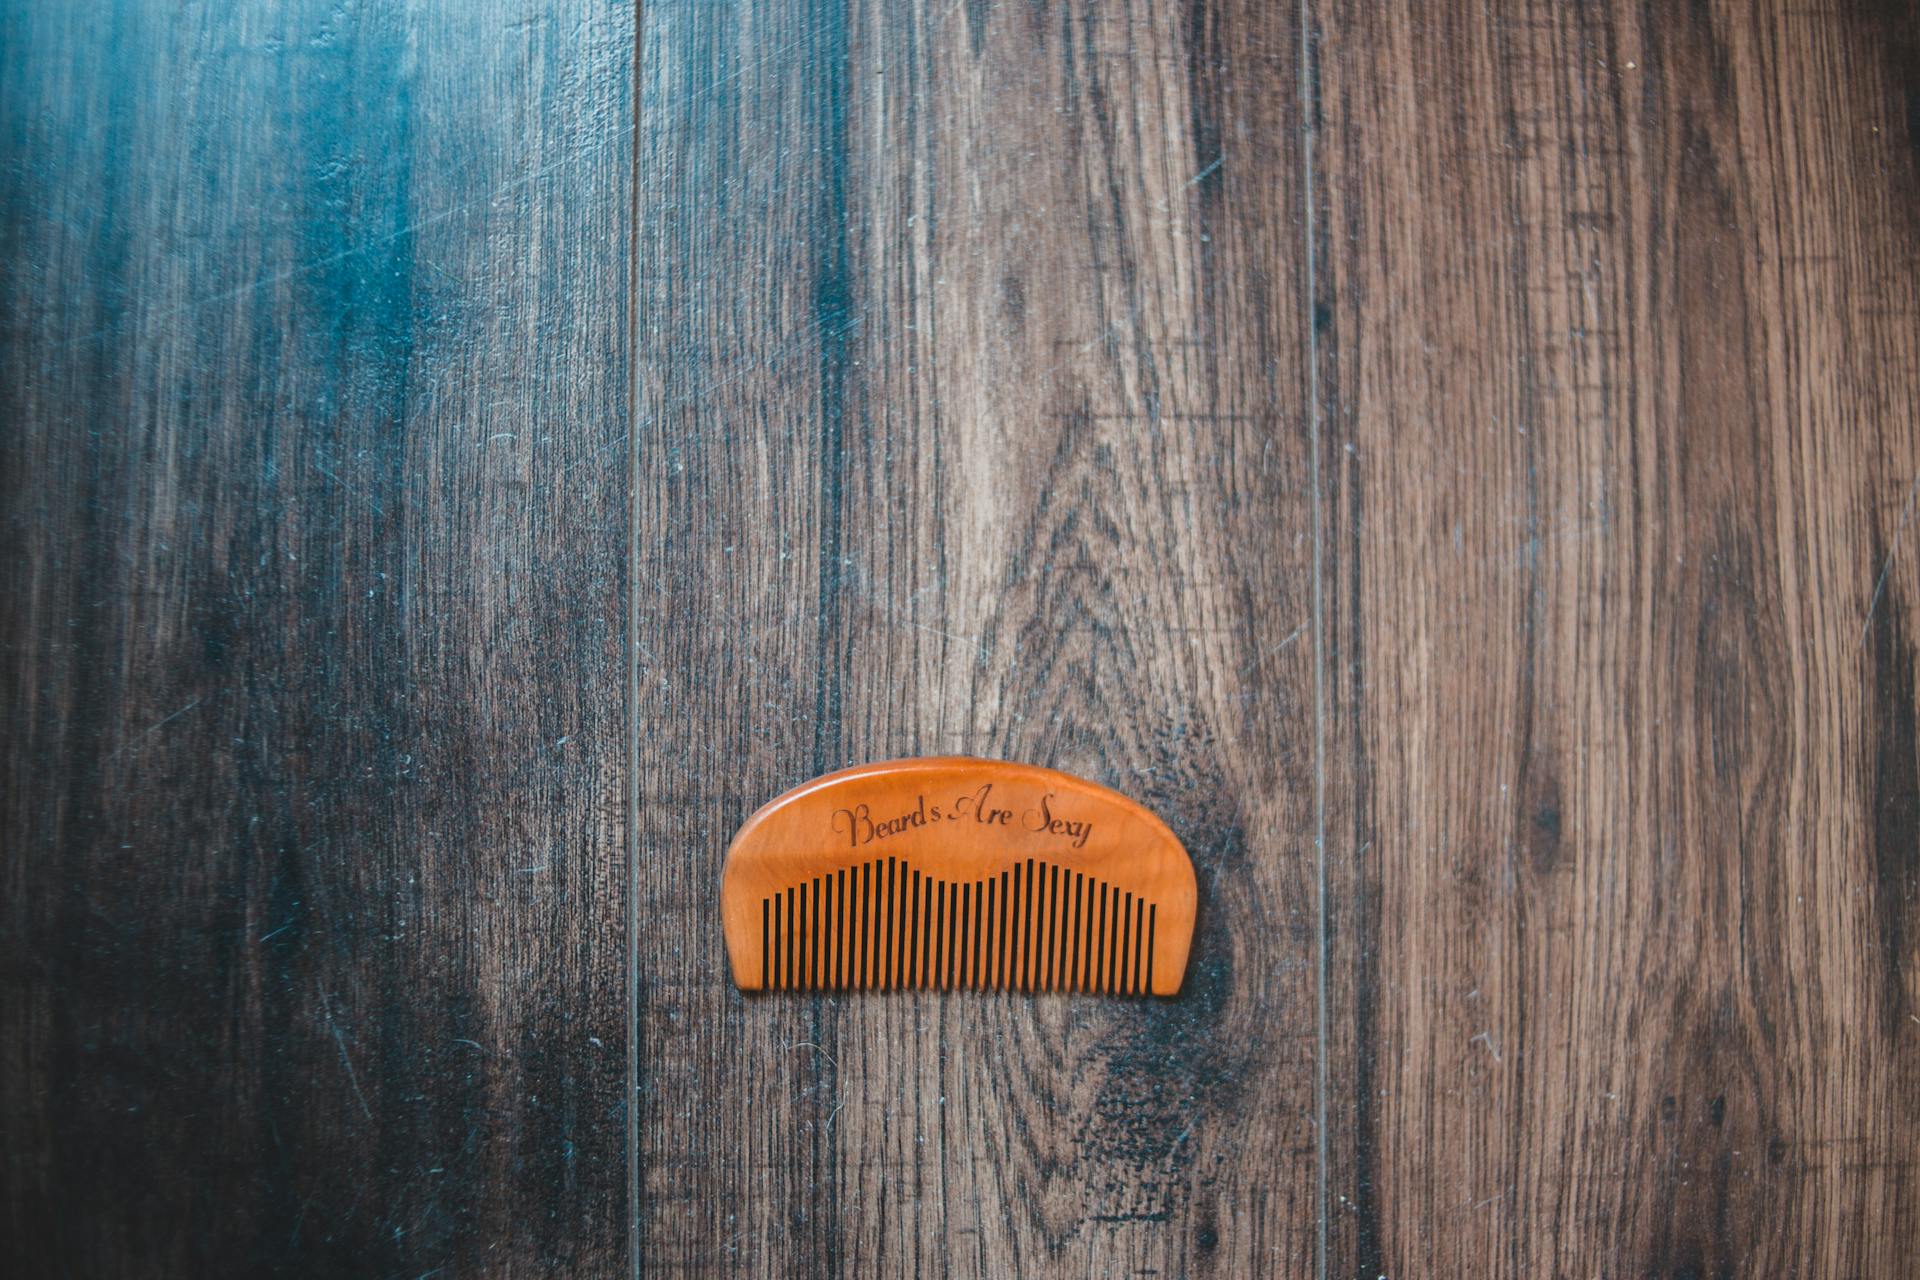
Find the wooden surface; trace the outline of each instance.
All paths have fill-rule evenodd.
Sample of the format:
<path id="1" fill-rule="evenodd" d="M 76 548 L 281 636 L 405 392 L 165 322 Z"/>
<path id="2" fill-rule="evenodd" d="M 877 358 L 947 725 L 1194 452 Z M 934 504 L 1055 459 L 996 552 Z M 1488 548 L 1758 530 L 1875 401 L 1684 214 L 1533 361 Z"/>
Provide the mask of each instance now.
<path id="1" fill-rule="evenodd" d="M 1375 7 L 1319 3 L 1312 14 L 1318 59 L 1316 346 L 1323 417 L 1328 714 L 1330 1275 L 1896 1276 L 1910 1274 L 1920 1237 L 1920 811 L 1914 742 L 1920 558 L 1913 525 L 1920 452 L 1920 24 L 1891 4 L 1871 15 L 1716 4 L 1596 12 L 1549 3 L 1437 12 L 1416 28 Z"/>
<path id="2" fill-rule="evenodd" d="M 1695 6 L 938 0 L 423 7 L 286 0 L 270 6 L 10 5 L 0 17 L 0 765 L 0 1262 L 10 1274 L 1321 1276 L 1904 1276 L 1920 1246 L 1920 750 L 1920 21 L 1910 4 Z M 727 840 L 761 802 L 832 767 L 913 753 L 999 756 L 1061 767 L 1143 800 L 1193 853 L 1201 903 L 1185 990 L 1169 1002 L 929 993 L 742 995 L 729 981 L 716 895 Z"/>
<path id="3" fill-rule="evenodd" d="M 641 50 L 636 651 L 638 655 L 637 951 L 640 1258 L 658 1274 L 1110 1275 L 1312 1270 L 1315 1240 L 1312 499 L 1304 353 L 1297 13 L 1275 9 L 874 3 L 853 6 L 649 4 Z M 1016 996 L 742 997 L 730 983 L 713 894 L 732 829 L 767 798 L 828 769 L 871 759 L 950 752 L 1043 763 L 1122 790 L 1164 817 L 1194 856 L 1204 906 L 1184 996 L 1170 1003 Z"/>
<path id="4" fill-rule="evenodd" d="M 7 6 L 0 42 L 5 131 L 0 378 L 6 748 L 0 794 L 0 963 L 0 1270 L 14 1276 L 619 1274 L 626 1268 L 625 687 L 632 15 L 522 24 L 517 4 L 465 4 L 441 17 L 388 5 Z"/>

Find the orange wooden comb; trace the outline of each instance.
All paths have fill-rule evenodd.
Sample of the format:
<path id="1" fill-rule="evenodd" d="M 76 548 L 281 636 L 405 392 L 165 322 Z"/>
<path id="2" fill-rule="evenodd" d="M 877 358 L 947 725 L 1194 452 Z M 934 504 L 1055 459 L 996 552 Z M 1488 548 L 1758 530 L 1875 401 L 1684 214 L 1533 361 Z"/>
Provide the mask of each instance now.
<path id="1" fill-rule="evenodd" d="M 1172 995 L 1180 988 L 1195 919 L 1196 881 L 1190 858 L 1168 827 L 1142 805 L 1098 784 L 1035 766 L 956 756 L 883 761 L 822 776 L 781 795 L 750 816 L 729 847 L 721 887 L 723 925 L 735 981 L 743 989 L 977 988 Z"/>

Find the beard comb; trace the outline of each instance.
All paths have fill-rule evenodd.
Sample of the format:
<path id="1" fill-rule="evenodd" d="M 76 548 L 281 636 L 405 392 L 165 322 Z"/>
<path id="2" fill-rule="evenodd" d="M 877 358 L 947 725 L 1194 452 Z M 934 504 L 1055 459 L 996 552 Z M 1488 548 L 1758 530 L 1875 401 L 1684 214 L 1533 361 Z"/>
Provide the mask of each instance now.
<path id="1" fill-rule="evenodd" d="M 723 927 L 734 979 L 743 990 L 977 989 L 1169 996 L 1178 993 L 1186 965 L 1196 911 L 1196 878 L 1190 858 L 1171 830 L 1144 806 L 1104 786 L 1038 766 L 960 757 L 928 757 L 872 763 L 821 776 L 771 800 L 748 819 L 729 846 L 720 890 Z"/>

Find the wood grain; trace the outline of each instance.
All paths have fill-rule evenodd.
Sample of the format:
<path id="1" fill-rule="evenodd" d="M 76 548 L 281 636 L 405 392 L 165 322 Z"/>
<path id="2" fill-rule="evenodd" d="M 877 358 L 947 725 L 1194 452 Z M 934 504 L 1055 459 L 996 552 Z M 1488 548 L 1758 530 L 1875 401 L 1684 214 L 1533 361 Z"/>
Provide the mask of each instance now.
<path id="1" fill-rule="evenodd" d="M 649 1273 L 808 1275 L 1292 1274 L 1312 1268 L 1315 1226 L 1312 515 L 1305 386 L 1296 12 L 1249 4 L 1001 6 L 928 3 L 648 5 L 643 27 L 639 246 L 638 873 L 639 1267 Z M 1185 993 L 1172 1002 L 927 994 L 742 997 L 728 980 L 713 893 L 733 827 L 786 787 L 851 761 L 943 752 L 1037 762 L 1111 785 L 1160 813 L 1195 857 L 1202 906 Z"/>
<path id="2" fill-rule="evenodd" d="M 1901 1276 L 1920 1249 L 1920 747 L 1920 19 L 1910 4 L 1438 5 L 1230 0 L 767 0 L 586 7 L 286 0 L 269 6 L 12 4 L 0 12 L 0 1265 L 8 1275 L 426 1275 Z M 1147 803 L 1194 855 L 1200 899 L 1187 984 L 1171 1002 L 965 994 L 740 994 L 728 979 L 716 896 L 727 839 L 762 801 L 839 765 L 962 752 L 1064 768 Z"/>
<path id="3" fill-rule="evenodd" d="M 5 770 L 0 789 L 0 1148 L 0 1269 L 12 1275 L 611 1275 L 625 1269 L 625 549 L 633 23 L 625 11 L 529 22 L 515 3 L 417 7 L 296 2 L 276 5 L 7 5 L 0 45 L 5 151 L 0 364 Z"/>
<path id="4" fill-rule="evenodd" d="M 1920 1248 L 1920 1025 L 1913 912 L 1920 883 L 1915 754 L 1916 484 L 1920 482 L 1920 114 L 1920 27 L 1901 5 L 1795 10 L 1725 3 L 1643 8 L 1507 3 L 1480 10 L 1316 3 L 1318 372 L 1327 436 L 1330 924 L 1331 1275 L 1898 1276 Z"/>

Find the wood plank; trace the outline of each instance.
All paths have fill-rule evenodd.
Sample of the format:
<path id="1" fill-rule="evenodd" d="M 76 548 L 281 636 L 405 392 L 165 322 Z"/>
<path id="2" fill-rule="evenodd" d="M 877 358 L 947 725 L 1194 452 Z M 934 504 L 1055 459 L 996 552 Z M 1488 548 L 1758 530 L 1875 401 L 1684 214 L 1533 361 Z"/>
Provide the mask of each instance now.
<path id="1" fill-rule="evenodd" d="M 562 20 L 493 1 L 450 10 L 294 1 L 272 6 L 8 5 L 0 38 L 7 168 L 0 268 L 0 479 L 4 492 L 4 783 L 0 785 L 0 1134 L 0 1268 L 17 1275 L 616 1274 L 625 1266 L 625 682 L 633 19 L 617 8 Z"/>
<path id="2" fill-rule="evenodd" d="M 646 7 L 642 45 L 637 601 L 640 1166 L 639 1266 L 652 1274 L 1296 1274 L 1312 1266 L 1315 1228 L 1312 514 L 1304 361 L 1297 9 L 1248 3 L 1011 5 L 908 3 L 705 5 L 668 0 Z M 941 752 L 1016 759 L 1070 770 L 1140 798 L 1170 823 L 1199 865 L 1200 924 L 1185 994 L 1169 1002 L 965 995 L 741 996 L 728 982 L 715 898 L 726 840 L 756 805 L 808 777 L 854 761 Z"/>
<path id="3" fill-rule="evenodd" d="M 1330 1027 L 1332 1275 L 1902 1275 L 1920 1245 L 1920 1006 L 1912 915 L 1920 885 L 1914 638 L 1920 631 L 1914 510 L 1920 466 L 1920 190 L 1914 16 L 1900 5 L 1796 11 L 1728 3 L 1639 8 L 1515 3 L 1422 11 L 1316 2 L 1318 289 L 1326 320 L 1316 359 L 1328 440 Z"/>

